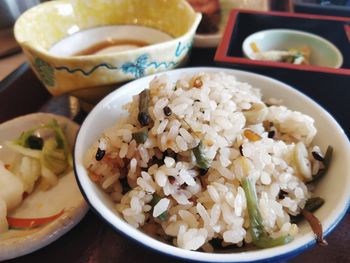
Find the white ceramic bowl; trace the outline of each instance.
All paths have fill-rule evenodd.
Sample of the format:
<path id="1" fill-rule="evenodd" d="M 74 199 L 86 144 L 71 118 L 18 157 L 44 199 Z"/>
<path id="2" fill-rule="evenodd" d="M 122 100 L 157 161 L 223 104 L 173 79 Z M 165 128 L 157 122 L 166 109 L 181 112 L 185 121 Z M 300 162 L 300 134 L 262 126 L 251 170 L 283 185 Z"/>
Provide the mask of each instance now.
<path id="1" fill-rule="evenodd" d="M 97 139 L 103 130 L 112 126 L 121 116 L 125 116 L 126 113 L 121 106 L 130 101 L 132 97 L 142 91 L 156 75 L 152 75 L 129 83 L 104 98 L 89 114 L 82 125 L 77 138 L 74 155 L 74 162 L 77 179 L 86 199 L 97 213 L 116 230 L 148 247 L 160 252 L 185 259 L 206 262 L 245 262 L 269 260 L 281 260 L 297 255 L 315 243 L 314 234 L 306 222 L 300 223 L 300 230 L 294 241 L 284 246 L 260 250 L 254 250 L 247 252 L 222 254 L 214 253 L 206 253 L 184 250 L 161 242 L 145 234 L 127 223 L 116 213 L 113 203 L 109 198 L 95 183 L 91 181 L 83 164 L 83 158 L 88 149 Z M 341 128 L 329 113 L 308 97 L 282 82 L 263 76 L 247 72 L 220 68 L 188 68 L 166 72 L 172 82 L 185 74 L 193 74 L 205 71 L 215 72 L 222 71 L 235 75 L 239 81 L 247 82 L 261 89 L 265 98 L 271 97 L 283 99 L 285 105 L 292 109 L 308 114 L 314 118 L 318 132 L 315 141 L 324 150 L 330 143 L 334 148 L 334 154 L 331 166 L 326 176 L 319 182 L 314 195 L 323 197 L 327 202 L 315 213 L 322 223 L 326 235 L 335 227 L 345 214 L 350 202 L 350 147 L 348 139 Z"/>
<path id="2" fill-rule="evenodd" d="M 342 54 L 336 46 L 327 40 L 317 35 L 302 31 L 286 29 L 272 29 L 270 30 L 263 30 L 250 35 L 244 41 L 242 47 L 244 55 L 250 59 L 254 59 L 254 52 L 251 47 L 251 43 L 255 43 L 261 52 L 273 50 L 287 50 L 291 48 L 299 48 L 305 46 L 309 46 L 311 50 L 310 64 L 314 66 L 337 68 L 341 67 L 343 60 Z"/>

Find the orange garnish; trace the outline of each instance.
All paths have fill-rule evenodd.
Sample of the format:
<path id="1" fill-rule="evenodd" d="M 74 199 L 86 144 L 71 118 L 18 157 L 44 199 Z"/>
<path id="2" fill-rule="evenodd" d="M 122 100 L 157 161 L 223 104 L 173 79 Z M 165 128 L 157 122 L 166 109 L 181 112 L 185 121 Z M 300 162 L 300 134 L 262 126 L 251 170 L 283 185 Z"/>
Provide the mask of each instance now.
<path id="1" fill-rule="evenodd" d="M 257 141 L 261 140 L 262 138 L 261 136 L 251 130 L 247 129 L 244 132 L 244 136 L 249 140 L 254 142 Z"/>

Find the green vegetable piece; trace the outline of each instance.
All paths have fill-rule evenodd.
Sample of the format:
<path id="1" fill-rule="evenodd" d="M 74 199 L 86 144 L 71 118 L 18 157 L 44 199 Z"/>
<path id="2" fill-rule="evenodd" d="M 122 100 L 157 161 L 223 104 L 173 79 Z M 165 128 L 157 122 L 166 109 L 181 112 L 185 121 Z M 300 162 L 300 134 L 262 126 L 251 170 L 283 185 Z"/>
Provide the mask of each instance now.
<path id="1" fill-rule="evenodd" d="M 193 147 L 193 152 L 196 159 L 196 163 L 198 167 L 204 170 L 206 170 L 210 168 L 210 161 L 205 157 L 204 152 L 204 147 L 202 141 L 200 141 L 198 145 L 194 148 Z"/>
<path id="2" fill-rule="evenodd" d="M 274 239 L 270 237 L 262 237 L 258 240 L 254 242 L 255 245 L 260 248 L 267 248 L 274 247 L 287 244 L 294 240 L 293 236 L 287 235 L 284 236 L 281 236 L 277 238 Z"/>
<path id="3" fill-rule="evenodd" d="M 244 190 L 246 197 L 247 202 L 247 206 L 250 222 L 250 229 L 254 245 L 260 248 L 266 248 L 278 246 L 283 245 L 289 243 L 293 240 L 293 237 L 289 235 L 279 237 L 274 239 L 268 236 L 267 232 L 266 232 L 262 223 L 262 218 L 259 209 L 256 195 L 255 188 L 249 179 L 245 178 L 242 181 L 242 186 Z"/>
<path id="4" fill-rule="evenodd" d="M 53 172 L 53 173 L 57 175 L 62 173 L 63 172 L 67 169 L 68 165 L 67 157 L 63 149 L 58 148 L 57 146 L 58 146 L 57 142 L 55 138 L 51 138 L 47 140 L 46 140 L 43 147 L 42 152 L 42 159 L 43 165 Z"/>
<path id="5" fill-rule="evenodd" d="M 159 195 L 155 194 L 154 194 L 152 199 L 149 204 L 153 207 L 162 199 Z"/>
<path id="6" fill-rule="evenodd" d="M 324 176 L 328 170 L 332 159 L 333 153 L 333 148 L 332 146 L 328 146 L 325 154 L 323 162 L 324 168 L 319 170 L 317 174 L 312 176 L 314 177 L 312 179 L 310 182 L 314 182 L 318 180 Z"/>
<path id="7" fill-rule="evenodd" d="M 139 109 L 138 120 L 143 127 L 148 125 L 149 124 L 151 119 L 148 112 L 150 100 L 150 90 L 148 89 L 146 89 L 142 91 L 139 96 Z"/>
<path id="8" fill-rule="evenodd" d="M 163 212 L 163 213 L 158 216 L 158 219 L 162 220 L 160 221 L 165 221 L 166 220 L 168 216 L 168 212 L 166 211 Z"/>
<path id="9" fill-rule="evenodd" d="M 154 194 L 152 199 L 149 204 L 153 207 L 152 208 L 163 198 L 156 194 Z M 165 211 L 157 217 L 159 219 L 163 221 L 165 221 L 167 219 L 168 215 L 168 211 Z"/>
<path id="10" fill-rule="evenodd" d="M 304 210 L 311 212 L 313 212 L 315 211 L 322 206 L 325 202 L 325 201 L 323 198 L 319 197 L 314 197 L 307 200 L 305 206 L 304 205 Z M 290 216 L 291 223 L 296 223 L 300 222 L 303 218 L 302 214 L 301 214 L 294 216 Z"/>
<path id="11" fill-rule="evenodd" d="M 132 133 L 132 138 L 135 139 L 136 142 L 140 144 L 140 143 L 144 143 L 147 140 L 148 136 L 148 131 L 146 130 L 142 131 Z"/>
<path id="12" fill-rule="evenodd" d="M 120 182 L 122 186 L 122 193 L 123 195 L 131 190 L 131 188 L 128 183 L 126 175 L 125 177 L 119 179 Z"/>
<path id="13" fill-rule="evenodd" d="M 314 212 L 315 211 L 322 206 L 325 202 L 325 200 L 323 198 L 319 197 L 315 197 L 308 199 L 306 202 L 304 209 L 310 212 Z"/>
<path id="14" fill-rule="evenodd" d="M 67 155 L 68 163 L 70 167 L 73 167 L 73 161 L 72 156 L 68 142 L 64 133 L 62 129 L 59 125 L 57 121 L 54 118 L 52 121 L 47 124 L 43 125 L 40 125 L 22 133 L 18 139 L 13 142 L 23 147 L 30 148 L 28 144 L 28 140 L 37 130 L 46 128 L 51 129 L 53 129 L 55 133 L 55 137 L 57 144 L 57 148 L 63 149 L 66 155 Z"/>
<path id="15" fill-rule="evenodd" d="M 59 125 L 55 119 L 54 119 L 47 125 L 45 125 L 49 128 L 52 128 L 56 133 L 56 138 L 57 144 L 59 148 L 63 148 L 65 153 L 67 156 L 68 163 L 70 167 L 73 167 L 73 161 L 71 152 L 69 146 L 68 141 L 62 129 Z"/>

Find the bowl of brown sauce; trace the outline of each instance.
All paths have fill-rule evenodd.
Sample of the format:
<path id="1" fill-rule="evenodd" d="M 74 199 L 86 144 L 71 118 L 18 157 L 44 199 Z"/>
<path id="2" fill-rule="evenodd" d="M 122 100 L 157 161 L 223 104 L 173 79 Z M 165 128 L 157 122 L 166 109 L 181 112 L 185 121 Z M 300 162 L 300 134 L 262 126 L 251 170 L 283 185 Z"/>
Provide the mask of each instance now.
<path id="1" fill-rule="evenodd" d="M 23 14 L 17 21 L 14 29 L 16 39 L 21 46 L 34 72 L 52 95 L 58 95 L 69 93 L 90 104 L 95 104 L 108 93 L 116 88 L 122 83 L 154 73 L 174 68 L 184 62 L 192 45 L 193 36 L 202 17 L 184 0 L 150 0 L 146 1 L 138 0 L 112 0 L 108 1 L 96 0 L 87 2 L 82 0 L 60 0 L 47 2 L 32 8 Z"/>

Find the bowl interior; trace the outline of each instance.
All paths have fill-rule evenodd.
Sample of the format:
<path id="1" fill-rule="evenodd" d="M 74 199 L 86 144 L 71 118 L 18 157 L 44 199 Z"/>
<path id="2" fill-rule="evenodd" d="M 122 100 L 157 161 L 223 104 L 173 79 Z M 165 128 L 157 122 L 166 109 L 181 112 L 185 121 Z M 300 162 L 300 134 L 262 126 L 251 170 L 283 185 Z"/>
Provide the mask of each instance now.
<path id="1" fill-rule="evenodd" d="M 168 0 L 159 1 L 157 0 L 111 0 L 107 1 L 99 0 L 88 1 L 80 0 L 61 0 L 44 3 L 29 10 L 20 17 L 16 23 L 15 28 L 15 33 L 17 41 L 21 43 L 27 42 L 38 49 L 47 50 L 60 40 L 79 31 L 91 28 L 112 25 L 138 25 L 153 28 L 162 31 L 175 38 L 185 34 L 191 27 L 196 18 L 194 11 L 186 1 Z"/>
<path id="2" fill-rule="evenodd" d="M 90 180 L 83 163 L 85 154 L 90 146 L 94 143 L 102 132 L 116 123 L 119 118 L 127 114 L 122 108 L 122 105 L 130 101 L 132 97 L 147 87 L 150 81 L 155 76 L 148 76 L 125 85 L 104 98 L 89 114 L 82 125 L 76 143 L 74 157 L 75 168 L 78 181 L 88 201 L 95 211 L 99 214 L 113 227 L 149 247 L 165 253 L 188 259 L 200 261 L 225 262 L 239 262 L 268 259 L 266 258 L 280 259 L 300 253 L 311 245 L 315 243 L 314 235 L 307 223 L 302 222 L 297 236 L 293 242 L 287 245 L 275 248 L 238 253 L 219 254 L 188 251 L 165 244 L 150 237 L 127 224 L 117 213 L 112 202 L 106 194 Z M 282 99 L 287 107 L 308 114 L 314 118 L 318 133 L 314 142 L 324 149 L 330 144 L 334 147 L 335 152 L 331 166 L 327 174 L 318 184 L 314 192 L 315 196 L 323 197 L 327 202 L 315 214 L 321 220 L 325 234 L 330 232 L 344 215 L 349 204 L 350 194 L 350 173 L 350 165 L 348 161 L 350 157 L 349 141 L 341 128 L 327 112 L 307 96 L 280 82 L 263 76 L 242 71 L 213 68 L 189 68 L 171 71 L 167 73 L 171 81 L 175 81 L 184 74 L 193 74 L 205 71 L 222 71 L 235 75 L 239 81 L 248 82 L 253 86 L 261 89 L 263 94 L 264 98 L 275 98 Z"/>
<path id="3" fill-rule="evenodd" d="M 254 52 L 251 47 L 251 43 L 255 43 L 261 52 L 273 50 L 287 50 L 293 48 L 299 48 L 305 46 L 310 47 L 311 51 L 310 61 L 311 65 L 326 67 L 338 68 L 343 64 L 343 59 L 341 54 L 337 47 L 327 40 L 316 35 L 301 31 L 282 29 L 277 29 L 273 30 L 266 30 L 255 33 L 246 38 L 243 43 L 243 53 L 249 58 L 253 59 L 253 54 Z"/>
<path id="4" fill-rule="evenodd" d="M 112 25 L 110 26 L 106 26 L 88 29 L 80 31 L 65 38 L 53 45 L 49 50 L 50 53 L 60 56 L 83 55 L 90 55 L 94 54 L 99 55 L 107 54 L 131 50 L 141 47 L 158 43 L 161 43 L 173 39 L 170 35 L 161 31 L 152 28 L 135 25 Z M 131 35 L 130 32 L 134 32 Z"/>

